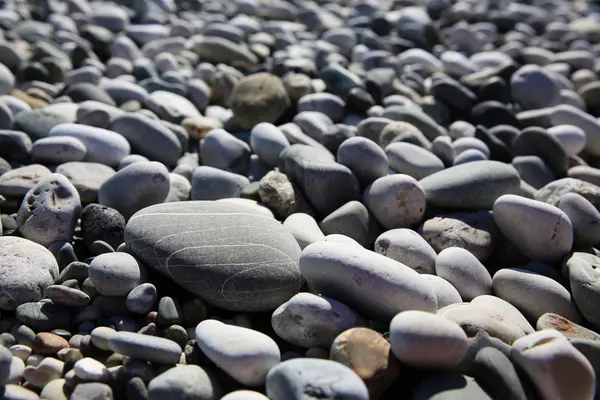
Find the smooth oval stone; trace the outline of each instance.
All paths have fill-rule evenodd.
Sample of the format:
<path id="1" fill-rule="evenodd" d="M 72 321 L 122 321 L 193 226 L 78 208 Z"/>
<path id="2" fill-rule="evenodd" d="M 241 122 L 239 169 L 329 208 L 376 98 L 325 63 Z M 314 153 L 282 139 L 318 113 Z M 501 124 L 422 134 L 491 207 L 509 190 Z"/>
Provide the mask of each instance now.
<path id="1" fill-rule="evenodd" d="M 513 74 L 510 81 L 511 93 L 515 100 L 526 109 L 538 109 L 556 104 L 559 97 L 559 89 L 558 85 L 552 78 L 551 74 L 547 71 L 538 66 L 529 64 L 522 67 Z"/>
<path id="2" fill-rule="evenodd" d="M 396 142 L 391 144 L 386 147 L 385 151 L 388 158 L 390 167 L 400 173 L 409 175 L 418 180 L 444 169 L 444 163 L 432 153 L 422 147 L 409 143 Z"/>
<path id="3" fill-rule="evenodd" d="M 153 111 L 163 119 L 175 122 L 179 122 L 185 118 L 200 116 L 200 113 L 194 104 L 183 96 L 168 91 L 158 90 L 152 92 L 147 100 L 146 104 L 151 111 Z"/>
<path id="4" fill-rule="evenodd" d="M 558 282 L 546 276 L 525 269 L 513 268 L 503 268 L 494 274 L 493 279 L 494 294 L 516 307 L 530 321 L 535 321 L 544 314 L 548 312 L 558 314 L 574 322 L 578 323 L 581 319 L 580 315 L 572 301 L 570 293 Z"/>
<path id="5" fill-rule="evenodd" d="M 395 316 L 391 321 L 389 338 L 392 351 L 401 362 L 412 366 L 437 368 L 442 367 L 449 367 L 457 365 L 461 362 L 465 355 L 469 346 L 466 334 L 458 324 L 441 316 L 421 311 L 404 311 Z"/>
<path id="6" fill-rule="evenodd" d="M 363 246 L 371 249 L 377 236 L 381 231 L 375 219 L 361 202 L 355 201 L 347 203 L 324 218 L 319 225 L 324 234 L 339 234 L 347 236 L 355 240 Z"/>
<path id="7" fill-rule="evenodd" d="M 21 234 L 26 238 L 43 245 L 48 246 L 54 242 L 71 240 L 81 211 L 81 202 L 76 189 L 64 175 L 58 174 L 51 174 L 41 180 L 26 194 L 17 214 L 17 223 Z"/>
<path id="8" fill-rule="evenodd" d="M 582 129 L 585 133 L 587 141 L 585 148 L 585 150 L 594 155 L 600 155 L 600 123 L 591 115 L 571 105 L 565 104 L 554 106 L 551 110 L 550 118 L 552 125 L 572 125 Z"/>
<path id="9" fill-rule="evenodd" d="M 519 173 L 522 179 L 533 187 L 538 189 L 555 180 L 555 177 L 553 173 L 544 161 L 539 157 L 535 155 L 530 155 L 526 156 L 518 156 L 513 159 L 512 163 Z"/>
<path id="10" fill-rule="evenodd" d="M 300 258 L 300 268 L 305 279 L 316 291 L 324 295 L 341 301 L 362 315 L 375 319 L 388 320 L 399 312 L 409 309 L 414 309 L 432 312 L 437 309 L 435 294 L 430 286 L 418 273 L 406 266 L 391 259 L 357 246 L 327 241 L 321 241 L 313 244 L 304 249 Z"/>
<path id="11" fill-rule="evenodd" d="M 113 351 L 135 359 L 145 360 L 161 364 L 174 364 L 179 361 L 182 351 L 178 344 L 170 340 L 155 336 L 141 334 L 137 333 L 120 331 L 114 334 L 108 340 L 108 347 Z"/>
<path id="12" fill-rule="evenodd" d="M 135 258 L 128 254 L 119 252 L 117 253 L 107 253 L 96 256 L 89 265 L 89 278 L 98 292 L 102 295 L 116 297 L 124 297 L 134 288 L 139 284 L 143 276 L 143 273 L 140 266 Z"/>
<path id="13" fill-rule="evenodd" d="M 352 137 L 342 142 L 337 151 L 337 161 L 351 170 L 357 178 L 362 186 L 366 186 L 379 178 L 387 175 L 388 171 L 388 160 L 384 151 L 374 142 L 368 139 L 361 137 Z"/>
<path id="14" fill-rule="evenodd" d="M 52 300 L 56 304 L 68 306 L 73 307 L 83 307 L 90 303 L 90 297 L 82 291 L 65 286 L 61 285 L 52 285 L 47 287 L 45 291 L 45 296 Z"/>
<path id="15" fill-rule="evenodd" d="M 130 153 L 130 145 L 124 137 L 115 132 L 100 128 L 71 123 L 57 125 L 51 129 L 49 135 L 53 137 L 62 136 L 73 137 L 80 140 L 86 147 L 87 151 L 85 161 L 94 162 L 116 167 L 122 159 Z"/>
<path id="16" fill-rule="evenodd" d="M 40 164 L 32 164 L 4 172 L 0 177 L 0 195 L 7 196 L 22 197 L 32 188 L 43 179 L 51 174 L 51 170 Z"/>
<path id="17" fill-rule="evenodd" d="M 514 306 L 508 302 L 498 297 L 490 295 L 481 295 L 471 300 L 470 304 L 480 307 L 485 308 L 499 312 L 510 319 L 515 323 L 527 334 L 534 332 L 535 330 L 519 310 Z"/>
<path id="18" fill-rule="evenodd" d="M 431 175 L 419 181 L 426 194 L 428 203 L 435 206 L 445 208 L 490 210 L 497 198 L 503 195 L 516 192 L 520 185 L 520 179 L 517 171 L 512 166 L 496 161 L 477 161 L 449 168 Z"/>
<path id="19" fill-rule="evenodd" d="M 530 127 L 523 130 L 516 138 L 513 143 L 511 150 L 515 156 L 536 155 L 540 157 L 548 166 L 553 172 L 556 177 L 565 177 L 568 169 L 568 155 L 561 143 L 553 136 L 548 134 L 544 129 L 537 127 Z"/>
<path id="20" fill-rule="evenodd" d="M 212 373 L 196 365 L 178 365 L 173 368 L 171 368 L 152 379 L 148 385 L 147 399 L 152 400 L 158 400 L 170 398 L 177 399 L 204 399 L 211 400 L 220 398 L 222 391 L 218 382 L 215 378 Z"/>
<path id="21" fill-rule="evenodd" d="M 411 229 L 393 229 L 383 233 L 376 239 L 374 247 L 375 252 L 381 254 L 408 266 L 421 274 L 435 274 L 435 262 L 437 255 L 435 251 L 421 236 Z"/>
<path id="22" fill-rule="evenodd" d="M 567 215 L 557 207 L 538 201 L 514 195 L 504 195 L 497 199 L 493 208 L 494 221 L 505 236 L 530 259 L 538 261 L 555 261 L 561 258 L 569 252 L 573 243 L 573 226 Z"/>
<path id="23" fill-rule="evenodd" d="M 569 156 L 576 155 L 578 154 L 586 147 L 587 139 L 585 132 L 579 127 L 572 125 L 557 125 L 547 129 L 546 132 L 557 139 L 562 145 Z"/>
<path id="24" fill-rule="evenodd" d="M 194 169 L 191 182 L 192 186 L 190 196 L 192 200 L 215 200 L 239 197 L 242 191 L 250 182 L 245 176 L 204 165 Z"/>
<path id="25" fill-rule="evenodd" d="M 251 150 L 247 143 L 246 143 L 223 129 L 213 129 L 207 133 L 201 143 L 200 150 L 200 157 L 204 165 L 243 175 L 247 175 L 250 168 L 250 158 Z"/>
<path id="26" fill-rule="evenodd" d="M 13 310 L 18 306 L 24 303 L 37 301 L 42 298 L 44 289 L 54 283 L 59 273 L 58 265 L 52 253 L 39 244 L 23 238 L 6 236 L 0 238 L 0 268 L 2 272 L 0 283 L 1 290 L 0 303 L 0 310 Z"/>
<path id="27" fill-rule="evenodd" d="M 131 218 L 126 228 L 125 238 L 129 251 L 145 264 L 169 276 L 178 284 L 212 304 L 235 311 L 261 311 L 274 309 L 298 292 L 302 283 L 298 262 L 300 250 L 293 236 L 285 231 L 279 222 L 250 207 L 219 202 L 191 202 L 169 203 L 148 207 Z M 192 225 L 212 227 L 208 230 L 200 229 L 182 233 L 178 220 L 187 225 L 194 221 Z M 222 265 L 218 270 L 213 265 Z M 223 248 L 223 243 L 230 244 Z"/>
<path id="28" fill-rule="evenodd" d="M 238 390 L 229 393 L 220 399 L 222 400 L 268 400 L 268 398 L 261 393 L 249 390 Z"/>
<path id="29" fill-rule="evenodd" d="M 266 380 L 266 395 L 273 400 L 299 400 L 315 396 L 353 400 L 369 400 L 369 394 L 367 388 L 361 379 L 349 368 L 335 361 L 306 358 L 288 360 L 271 369 Z"/>
<path id="30" fill-rule="evenodd" d="M 587 182 L 591 183 L 596 186 L 600 184 L 600 170 L 592 167 L 583 165 L 578 165 L 580 166 L 575 166 L 570 168 L 568 172 L 569 178 L 573 178 Z"/>
<path id="31" fill-rule="evenodd" d="M 488 160 L 488 157 L 484 153 L 479 150 L 475 149 L 469 149 L 462 152 L 454 158 L 453 162 L 453 166 L 479 161 Z"/>
<path id="32" fill-rule="evenodd" d="M 318 224 L 311 215 L 304 213 L 294 213 L 284 220 L 283 226 L 297 241 L 301 249 L 303 249 L 311 244 L 326 239 Z"/>
<path id="33" fill-rule="evenodd" d="M 441 400 L 460 399 L 469 399 L 490 400 L 493 398 L 477 383 L 475 379 L 469 376 L 462 375 L 456 372 L 436 372 L 427 376 L 417 387 L 413 393 L 412 400 L 430 400 L 437 399 Z"/>
<path id="34" fill-rule="evenodd" d="M 511 358 L 527 375 L 531 380 L 540 394 L 546 398 L 560 399 L 581 398 L 593 398 L 595 391 L 595 374 L 591 364 L 561 333 L 552 329 L 533 333 L 516 341 L 513 345 L 511 351 Z M 569 371 L 569 378 L 564 380 L 564 376 L 560 371 Z"/>
<path id="35" fill-rule="evenodd" d="M 339 122 L 343 120 L 344 116 L 344 110 L 345 104 L 343 100 L 334 94 L 324 92 L 322 93 L 314 93 L 305 95 L 298 100 L 298 112 L 311 111 L 317 111 L 322 112 L 328 116 L 333 122 Z"/>
<path id="36" fill-rule="evenodd" d="M 435 261 L 435 271 L 436 275 L 443 278 L 453 285 L 458 291 L 462 298 L 466 300 L 471 300 L 480 295 L 491 294 L 492 290 L 492 278 L 486 268 L 479 261 L 476 257 L 467 250 L 459 247 L 451 247 L 445 249 L 439 253 Z"/>
<path id="37" fill-rule="evenodd" d="M 82 161 L 85 157 L 87 152 L 87 148 L 79 139 L 72 137 L 50 137 L 37 140 L 33 146 L 31 152 L 32 158 L 38 162 L 50 164 L 60 164 L 72 161 Z"/>
<path id="38" fill-rule="evenodd" d="M 87 204 L 95 202 L 98 196 L 98 192 L 103 183 L 114 175 L 115 171 L 110 167 L 106 165 L 98 163 L 78 162 L 75 161 L 62 164 L 57 167 L 56 172 L 65 175 L 77 190 L 81 199 L 82 203 Z"/>
<path id="39" fill-rule="evenodd" d="M 473 362 L 473 366 L 476 371 L 475 376 L 478 383 L 488 392 L 497 398 L 521 400 L 527 399 L 525 391 L 515 368 L 510 359 L 501 351 L 492 347 L 485 347 L 480 350 L 476 354 Z"/>
<path id="40" fill-rule="evenodd" d="M 307 348 L 317 347 L 328 348 L 339 334 L 347 330 L 364 324 L 364 320 L 345 305 L 335 300 L 309 293 L 299 293 L 283 304 L 272 313 L 271 324 L 276 334 L 283 339 L 295 345 Z"/>
<path id="41" fill-rule="evenodd" d="M 595 304 L 600 295 L 600 288 L 598 276 L 598 270 L 600 258 L 591 254 L 575 252 L 565 261 L 570 284 L 573 297 L 578 308 L 585 318 L 587 320 L 596 327 L 600 326 L 600 315 Z"/>
<path id="42" fill-rule="evenodd" d="M 0 132 L 0 157 L 4 158 L 7 160 L 22 160 L 28 158 L 32 150 L 32 142 L 29 136 L 25 132 L 1 129 Z M 6 128 L 10 130 L 10 127 Z"/>
<path id="43" fill-rule="evenodd" d="M 133 151 L 153 161 L 157 161 L 169 166 L 175 165 L 181 154 L 182 148 L 177 136 L 167 128 L 161 124 L 157 122 L 138 114 L 126 114 L 117 117 L 112 120 L 108 127 L 112 131 L 116 132 L 123 136 L 130 144 Z"/>
<path id="44" fill-rule="evenodd" d="M 207 357 L 238 382 L 248 386 L 258 386 L 264 384 L 268 372 L 280 362 L 281 357 L 279 348 L 273 339 L 262 333 L 251 329 L 225 324 L 216 320 L 209 319 L 202 322 L 196 327 L 195 332 L 196 343 Z"/>
<path id="45" fill-rule="evenodd" d="M 402 228 L 408 228 L 417 224 L 421 219 L 425 212 L 425 204 L 426 200 L 423 188 L 418 181 L 408 175 L 400 174 L 396 174 L 379 178 L 366 188 L 363 193 L 363 203 L 375 217 L 382 227 L 387 229 Z"/>
<path id="46" fill-rule="evenodd" d="M 65 116 L 58 114 L 49 112 L 46 108 L 30 110 L 28 111 L 24 111 L 14 116 L 14 120 L 13 129 L 24 132 L 30 136 L 33 141 L 45 137 L 47 137 L 52 128 L 60 124 L 72 122 L 70 119 Z"/>
<path id="47" fill-rule="evenodd" d="M 568 193 L 560 197 L 556 206 L 564 212 L 569 218 L 573 226 L 574 242 L 576 245 L 584 247 L 589 246 L 593 246 L 600 242 L 600 232 L 597 228 L 600 223 L 600 212 L 594 206 L 594 205 L 582 196 L 576 193 Z"/>
<path id="48" fill-rule="evenodd" d="M 380 398 L 396 380 L 400 372 L 399 364 L 391 351 L 390 343 L 379 333 L 367 328 L 352 328 L 342 333 L 334 340 L 330 350 L 330 359 L 351 368 L 363 381 L 369 390 L 370 398 L 375 399 Z"/>
<path id="49" fill-rule="evenodd" d="M 491 309 L 476 306 L 469 303 L 462 303 L 458 304 L 453 304 L 439 310 L 437 314 L 449 319 L 459 324 L 469 337 L 474 337 L 481 331 L 485 331 L 490 336 L 497 338 L 508 344 L 512 344 L 517 339 L 526 335 L 522 329 L 514 322 L 499 312 Z"/>
<path id="50" fill-rule="evenodd" d="M 146 314 L 152 310 L 157 300 L 158 296 L 156 287 L 150 283 L 144 283 L 132 289 L 128 294 L 126 300 L 126 307 L 129 311 L 141 314 Z"/>
<path id="51" fill-rule="evenodd" d="M 163 164 L 156 162 L 139 162 L 131 165 L 119 171 L 114 175 L 103 183 L 98 192 L 98 200 L 99 204 L 116 209 L 127 219 L 139 210 L 164 201 L 168 194 L 170 189 L 169 172 Z"/>
<path id="52" fill-rule="evenodd" d="M 250 136 L 250 144 L 253 150 L 259 157 L 263 161 L 270 166 L 277 166 L 279 162 L 279 154 L 286 148 L 290 146 L 290 144 L 284 133 L 280 129 L 269 123 L 265 122 L 257 124 L 251 131 Z"/>
<path id="53" fill-rule="evenodd" d="M 430 283 L 435 293 L 439 310 L 449 305 L 453 304 L 462 303 L 463 301 L 459 293 L 454 286 L 444 279 L 435 275 L 423 274 L 423 278 Z"/>

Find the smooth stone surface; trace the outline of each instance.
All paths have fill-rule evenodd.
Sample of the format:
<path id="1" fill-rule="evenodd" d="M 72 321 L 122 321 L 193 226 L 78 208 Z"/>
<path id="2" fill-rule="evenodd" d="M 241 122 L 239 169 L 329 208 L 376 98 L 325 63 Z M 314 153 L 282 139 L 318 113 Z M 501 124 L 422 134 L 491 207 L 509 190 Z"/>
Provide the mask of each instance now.
<path id="1" fill-rule="evenodd" d="M 344 140 L 337 150 L 337 161 L 351 170 L 357 178 L 362 186 L 366 186 L 379 178 L 387 175 L 388 171 L 388 160 L 386 155 L 382 148 L 372 141 L 366 138 L 360 137 L 353 137 Z"/>
<path id="2" fill-rule="evenodd" d="M 418 180 L 422 179 L 428 176 L 444 169 L 444 164 L 436 155 L 421 147 L 410 143 L 395 142 L 388 145 L 385 149 L 386 155 L 389 161 L 389 166 L 399 173 L 408 175 Z"/>
<path id="3" fill-rule="evenodd" d="M 279 222 L 247 206 L 217 202 L 192 202 L 168 203 L 148 207 L 131 218 L 126 228 L 125 238 L 129 251 L 145 264 L 172 278 L 176 283 L 214 305 L 236 311 L 262 311 L 276 308 L 299 291 L 302 281 L 298 267 L 299 247 L 292 235 L 286 232 Z M 182 231 L 179 222 L 191 227 Z M 221 265 L 218 270 L 213 265 Z"/>
<path id="4" fill-rule="evenodd" d="M 59 273 L 58 265 L 52 253 L 40 245 L 29 240 L 16 237 L 0 237 L 0 268 L 4 278 L 0 281 L 2 296 L 0 296 L 0 309 L 5 310 L 13 310 L 18 306 L 24 303 L 40 300 L 46 287 L 54 283 Z"/>
<path id="5" fill-rule="evenodd" d="M 266 395 L 273 400 L 298 400 L 317 395 L 322 397 L 337 398 L 352 400 L 369 400 L 369 393 L 363 381 L 349 368 L 335 361 L 306 358 L 304 359 L 294 359 L 283 362 L 269 372 L 266 381 Z"/>
<path id="6" fill-rule="evenodd" d="M 131 148 L 129 142 L 122 136 L 115 132 L 100 128 L 77 124 L 68 123 L 58 125 L 52 128 L 48 134 L 52 137 L 63 137 L 61 136 L 73 137 L 79 140 L 86 146 L 87 150 L 86 156 L 84 160 L 88 162 L 95 162 L 107 165 L 112 167 L 116 167 L 122 159 L 130 153 Z"/>
<path id="7" fill-rule="evenodd" d="M 556 206 L 567 215 L 573 226 L 574 244 L 583 247 L 593 246 L 600 242 L 600 230 L 597 229 L 600 222 L 600 212 L 586 199 L 582 196 L 576 193 L 568 193 L 560 197 Z"/>
<path id="8" fill-rule="evenodd" d="M 190 193 L 191 200 L 216 200 L 228 198 L 240 197 L 242 189 L 251 182 L 245 176 L 204 165 L 194 169 L 191 182 L 192 184 L 191 195 Z"/>
<path id="9" fill-rule="evenodd" d="M 46 246 L 58 241 L 71 241 L 81 209 L 81 202 L 76 189 L 63 174 L 52 174 L 40 180 L 26 195 L 17 213 L 17 222 L 20 232 L 24 237 L 42 245 Z"/>
<path id="10" fill-rule="evenodd" d="M 383 233 L 376 239 L 374 247 L 375 252 L 381 254 L 408 266 L 421 274 L 435 274 L 435 262 L 437 255 L 435 251 L 421 236 L 411 229 L 393 229 Z"/>
<path id="11" fill-rule="evenodd" d="M 453 304 L 462 303 L 463 301 L 459 293 L 455 287 L 450 283 L 444 279 L 436 275 L 424 274 L 423 277 L 432 287 L 436 296 L 437 301 L 439 310 L 449 305 Z"/>
<path id="12" fill-rule="evenodd" d="M 10 170 L 0 175 L 0 195 L 9 196 L 22 197 L 40 181 L 47 176 L 51 175 L 51 171 L 46 167 L 40 164 L 33 164 L 21 167 Z"/>
<path id="13" fill-rule="evenodd" d="M 515 323 L 528 335 L 536 330 L 533 327 L 516 307 L 510 303 L 498 297 L 490 295 L 480 295 L 470 301 L 470 304 L 480 307 L 485 308 L 499 312 L 510 319 Z"/>
<path id="14" fill-rule="evenodd" d="M 278 127 L 266 122 L 256 124 L 250 133 L 250 144 L 254 153 L 256 153 L 263 162 L 270 166 L 277 166 L 279 162 L 279 154 L 286 148 L 290 146 L 290 144 L 284 133 Z"/>
<path id="15" fill-rule="evenodd" d="M 116 297 L 124 297 L 128 295 L 130 291 L 138 285 L 143 277 L 143 272 L 141 267 L 135 258 L 128 254 L 120 253 L 106 253 L 95 257 L 90 264 L 89 269 L 89 278 L 98 292 L 102 295 Z"/>
<path id="16" fill-rule="evenodd" d="M 128 294 L 126 300 L 126 306 L 129 311 L 141 314 L 145 314 L 151 311 L 157 300 L 158 296 L 156 287 L 150 283 L 144 283 L 132 289 Z"/>
<path id="17" fill-rule="evenodd" d="M 196 365 L 177 365 L 152 379 L 148 385 L 148 400 L 158 400 L 170 398 L 177 399 L 198 399 L 215 400 L 220 398 L 222 392 L 218 382 L 210 372 Z"/>
<path id="18" fill-rule="evenodd" d="M 436 275 L 446 280 L 456 288 L 463 299 L 469 301 L 478 296 L 489 294 L 492 292 L 492 278 L 486 268 L 479 261 L 476 257 L 467 250 L 459 247 L 451 247 L 445 249 L 439 253 L 435 261 L 435 271 Z"/>
<path id="19" fill-rule="evenodd" d="M 37 140 L 31 149 L 31 153 L 33 160 L 43 163 L 52 164 L 59 164 L 74 161 L 82 161 L 85 157 L 87 152 L 87 148 L 79 139 L 72 137 L 50 137 Z"/>
<path id="20" fill-rule="evenodd" d="M 523 400 L 527 399 L 526 393 L 515 368 L 510 359 L 499 350 L 492 347 L 485 347 L 476 353 L 473 365 L 476 371 L 475 379 L 486 391 L 496 398 L 505 399 Z"/>
<path id="21" fill-rule="evenodd" d="M 380 231 L 378 223 L 363 204 L 358 201 L 351 201 L 333 212 L 323 219 L 319 225 L 324 234 L 340 234 L 345 235 L 355 240 L 366 248 L 372 248 L 374 242 Z"/>
<path id="22" fill-rule="evenodd" d="M 32 142 L 29 136 L 25 132 L 4 129 L 11 129 L 8 126 L 7 128 L 0 130 L 0 157 L 10 160 L 22 160 L 28 158 L 33 149 Z"/>
<path id="23" fill-rule="evenodd" d="M 223 129 L 213 129 L 205 135 L 201 143 L 199 155 L 204 165 L 239 174 L 247 175 L 250 167 L 250 158 L 251 150 L 247 143 L 237 138 L 233 135 Z"/>
<path id="24" fill-rule="evenodd" d="M 152 205 L 163 202 L 169 193 L 170 187 L 169 174 L 166 168 L 163 164 L 156 162 L 137 162 L 121 170 L 104 182 L 100 188 L 98 194 L 98 203 L 105 206 L 116 209 L 127 219 L 131 217 L 137 211 Z"/>
<path id="25" fill-rule="evenodd" d="M 333 299 L 308 293 L 299 293 L 283 304 L 274 311 L 271 318 L 271 324 L 276 334 L 288 342 L 305 348 L 318 347 L 328 348 L 336 337 L 344 331 L 364 324 L 363 319 L 345 305 Z"/>
<path id="26" fill-rule="evenodd" d="M 561 333 L 555 330 L 543 330 L 531 334 L 516 341 L 513 345 L 511 352 L 511 358 L 517 365 L 523 369 L 541 395 L 549 399 L 586 398 L 593 398 L 595 390 L 595 374 L 592 366 L 585 356 L 575 349 Z M 567 379 L 561 371 L 570 371 Z"/>
<path id="27" fill-rule="evenodd" d="M 568 216 L 558 208 L 542 202 L 514 195 L 504 195 L 496 200 L 493 209 L 494 220 L 501 231 L 516 247 L 532 260 L 541 261 L 555 261 L 563 257 L 571 249 L 573 242 L 573 226 Z"/>
<path id="28" fill-rule="evenodd" d="M 122 331 L 111 336 L 108 342 L 108 347 L 113 351 L 135 359 L 145 360 L 161 364 L 174 364 L 179 361 L 182 351 L 178 344 L 170 340 L 154 336 Z"/>
<path id="29" fill-rule="evenodd" d="M 195 332 L 196 343 L 207 357 L 237 381 L 248 386 L 258 386 L 263 384 L 269 371 L 279 363 L 281 358 L 280 351 L 276 343 L 268 336 L 260 332 L 251 329 L 225 324 L 219 321 L 210 319 L 202 322 L 196 327 Z"/>
<path id="30" fill-rule="evenodd" d="M 419 183 L 425 191 L 428 203 L 438 207 L 460 209 L 492 209 L 497 198 L 505 194 L 515 193 L 519 189 L 520 181 L 518 172 L 511 166 L 495 161 L 475 161 L 475 162 L 448 168 L 422 179 Z"/>
<path id="31" fill-rule="evenodd" d="M 82 162 L 73 161 L 62 164 L 57 167 L 56 172 L 65 176 L 75 186 L 83 204 L 88 204 L 97 201 L 98 193 L 100 186 L 115 174 L 115 170 L 106 165 L 98 163 Z"/>
<path id="32" fill-rule="evenodd" d="M 301 249 L 303 249 L 311 244 L 325 239 L 325 235 L 324 235 L 315 219 L 311 215 L 304 213 L 294 213 L 285 219 L 283 226 L 296 240 Z"/>
<path id="33" fill-rule="evenodd" d="M 381 226 L 386 229 L 407 228 L 414 226 L 420 221 L 425 212 L 426 197 L 422 185 L 412 177 L 402 174 L 395 174 L 386 176 L 378 179 L 366 188 L 363 193 L 363 203 L 375 217 Z"/>
<path id="34" fill-rule="evenodd" d="M 600 265 L 600 257 L 591 254 L 575 252 L 565 260 L 564 264 L 567 270 L 572 295 L 576 305 L 585 318 L 595 327 L 600 326 L 600 314 L 595 306 L 596 302 L 600 295 L 599 275 L 598 268 Z M 563 315 L 569 319 L 569 316 Z"/>
<path id="35" fill-rule="evenodd" d="M 109 372 L 107 368 L 100 362 L 90 357 L 86 357 L 76 362 L 73 368 L 76 376 L 84 380 L 91 381 L 100 381 L 105 379 L 109 377 Z"/>
<path id="36" fill-rule="evenodd" d="M 494 294 L 513 305 L 530 321 L 535 321 L 544 314 L 548 312 L 555 313 L 563 316 L 574 322 L 579 322 L 581 318 L 575 306 L 572 302 L 570 293 L 561 284 L 550 278 L 545 276 L 528 270 L 516 268 L 503 268 L 494 274 L 493 279 L 493 284 Z"/>
<path id="37" fill-rule="evenodd" d="M 389 320 L 399 312 L 411 309 L 433 312 L 438 308 L 433 288 L 416 272 L 403 264 L 381 255 L 358 247 L 341 243 L 323 241 L 312 244 L 303 250 L 300 259 L 300 269 L 307 282 L 318 292 L 325 296 L 337 299 L 363 315 L 374 319 Z"/>
<path id="38" fill-rule="evenodd" d="M 451 367 L 459 364 L 465 355 L 469 346 L 466 335 L 459 325 L 441 316 L 421 311 L 404 311 L 395 316 L 391 321 L 389 338 L 392 351 L 401 362 L 409 365 L 421 367 Z"/>
<path id="39" fill-rule="evenodd" d="M 175 165 L 181 154 L 182 148 L 180 141 L 172 131 L 163 125 L 144 116 L 137 114 L 125 114 L 112 120 L 108 127 L 110 130 L 120 134 L 128 141 L 131 146 L 132 151 L 146 157 L 152 161 L 157 161 L 169 166 Z"/>
<path id="40" fill-rule="evenodd" d="M 570 156 L 579 154 L 586 146 L 587 141 L 587 137 L 583 129 L 573 125 L 557 125 L 546 129 L 547 133 L 555 137 L 562 145 Z"/>

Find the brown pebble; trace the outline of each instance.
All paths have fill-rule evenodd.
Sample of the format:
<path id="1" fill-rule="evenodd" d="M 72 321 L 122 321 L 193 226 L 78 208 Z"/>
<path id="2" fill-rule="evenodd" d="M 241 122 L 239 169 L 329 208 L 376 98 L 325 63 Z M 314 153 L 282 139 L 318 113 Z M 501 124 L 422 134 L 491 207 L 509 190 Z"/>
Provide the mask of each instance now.
<path id="1" fill-rule="evenodd" d="M 370 399 L 379 399 L 386 391 L 398 378 L 400 373 L 399 364 L 390 350 L 390 344 L 379 332 L 366 328 L 352 328 L 338 335 L 331 346 L 330 355 L 331 360 L 344 364 L 353 370 L 365 383 L 369 391 Z"/>
<path id="2" fill-rule="evenodd" d="M 155 323 L 157 323 L 156 322 L 158 315 L 157 311 L 152 311 L 148 313 L 146 317 L 146 324 Z"/>
<path id="3" fill-rule="evenodd" d="M 32 109 L 43 108 L 47 106 L 48 102 L 45 101 L 32 96 L 29 94 L 21 90 L 16 89 L 11 92 L 12 96 L 17 98 L 23 101 L 29 105 Z"/>
<path id="4" fill-rule="evenodd" d="M 34 353 L 46 355 L 55 355 L 59 351 L 66 348 L 69 348 L 69 344 L 67 340 L 55 334 L 47 332 L 42 332 L 37 334 L 34 338 L 31 346 Z"/>
<path id="5" fill-rule="evenodd" d="M 205 135 L 213 129 L 222 128 L 223 126 L 220 121 L 208 117 L 200 116 L 195 116 L 193 117 L 189 117 L 183 120 L 182 124 L 188 133 L 190 138 L 199 140 L 203 139 Z"/>

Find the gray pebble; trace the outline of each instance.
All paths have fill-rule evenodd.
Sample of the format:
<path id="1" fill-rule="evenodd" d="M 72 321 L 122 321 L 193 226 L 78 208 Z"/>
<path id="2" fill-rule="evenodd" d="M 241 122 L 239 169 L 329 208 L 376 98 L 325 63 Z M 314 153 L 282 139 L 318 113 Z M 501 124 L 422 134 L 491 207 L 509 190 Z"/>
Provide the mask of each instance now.
<path id="1" fill-rule="evenodd" d="M 161 364 L 174 364 L 179 361 L 182 351 L 178 344 L 170 340 L 154 336 L 141 334 L 130 332 L 118 332 L 109 338 L 108 347 L 113 351 L 135 359 L 146 360 Z"/>
<path id="2" fill-rule="evenodd" d="M 375 241 L 374 251 L 406 265 L 418 272 L 422 274 L 435 274 L 435 262 L 437 255 L 435 251 L 421 236 L 411 229 L 393 229 L 381 234 Z"/>
<path id="3" fill-rule="evenodd" d="M 390 167 L 402 174 L 406 174 L 418 180 L 444 169 L 444 164 L 439 158 L 429 151 L 419 146 L 409 143 L 396 142 L 389 145 L 384 149 L 388 158 Z"/>
<path id="4" fill-rule="evenodd" d="M 486 268 L 479 261 L 476 257 L 467 250 L 459 247 L 451 247 L 445 249 L 438 254 L 435 263 L 435 270 L 436 274 L 451 283 L 458 291 L 463 299 L 469 301 L 478 296 L 492 293 L 492 278 Z"/>
<path id="5" fill-rule="evenodd" d="M 573 226 L 574 241 L 575 245 L 584 247 L 589 246 L 593 246 L 600 242 L 600 232 L 597 228 L 600 223 L 600 212 L 586 199 L 582 196 L 576 193 L 568 193 L 560 197 L 556 206 L 564 212 L 569 218 Z"/>
<path id="6" fill-rule="evenodd" d="M 177 365 L 152 379 L 148 386 L 148 400 L 159 400 L 167 398 L 188 399 L 196 398 L 206 400 L 218 400 L 221 396 L 222 391 L 218 382 L 210 372 L 196 365 Z"/>
<path id="7" fill-rule="evenodd" d="M 344 141 L 339 147 L 337 151 L 337 159 L 339 163 L 349 168 L 356 176 L 362 186 L 366 186 L 379 178 L 387 175 L 388 171 L 388 160 L 386 154 L 377 144 L 372 141 L 362 137 L 353 137 Z"/>
<path id="8" fill-rule="evenodd" d="M 127 296 L 131 290 L 141 283 L 144 274 L 141 267 L 135 258 L 128 254 L 120 253 L 106 253 L 95 257 L 90 264 L 89 269 L 89 278 L 99 293 L 106 296 L 123 297 Z"/>
<path id="9" fill-rule="evenodd" d="M 87 151 L 86 146 L 77 138 L 64 136 L 66 137 L 53 137 L 43 138 L 36 141 L 31 150 L 31 154 L 33 159 L 38 162 L 50 164 L 59 164 L 74 161 L 81 161 L 85 158 Z"/>
<path id="10" fill-rule="evenodd" d="M 286 148 L 290 146 L 290 144 L 284 133 L 280 129 L 269 123 L 264 122 L 258 124 L 252 128 L 250 135 L 250 144 L 253 150 L 263 162 L 272 167 L 278 165 L 279 161 L 279 154 Z"/>
<path id="11" fill-rule="evenodd" d="M 244 142 L 223 129 L 213 129 L 207 133 L 201 143 L 200 150 L 200 156 L 204 165 L 239 174 L 244 175 L 248 174 L 250 166 L 250 158 L 251 150 L 247 143 Z"/>
<path id="12" fill-rule="evenodd" d="M 191 200 L 216 200 L 226 198 L 239 197 L 243 188 L 251 182 L 244 176 L 212 167 L 203 165 L 194 169 L 191 182 L 192 183 L 191 196 Z"/>

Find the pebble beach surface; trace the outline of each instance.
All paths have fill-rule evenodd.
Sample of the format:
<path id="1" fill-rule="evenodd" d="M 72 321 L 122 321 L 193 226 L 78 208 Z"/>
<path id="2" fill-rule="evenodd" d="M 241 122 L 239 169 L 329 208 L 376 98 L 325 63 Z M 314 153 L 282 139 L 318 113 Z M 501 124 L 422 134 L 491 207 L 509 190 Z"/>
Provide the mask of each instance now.
<path id="1" fill-rule="evenodd" d="M 600 3 L 586 0 L 2 0 L 0 8 L 0 398 L 11 400 L 399 400 L 590 400 L 599 398 L 600 350 Z"/>

